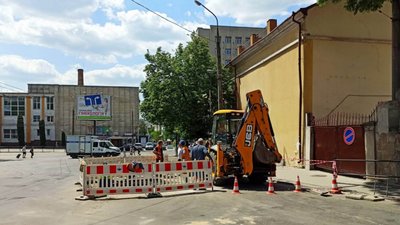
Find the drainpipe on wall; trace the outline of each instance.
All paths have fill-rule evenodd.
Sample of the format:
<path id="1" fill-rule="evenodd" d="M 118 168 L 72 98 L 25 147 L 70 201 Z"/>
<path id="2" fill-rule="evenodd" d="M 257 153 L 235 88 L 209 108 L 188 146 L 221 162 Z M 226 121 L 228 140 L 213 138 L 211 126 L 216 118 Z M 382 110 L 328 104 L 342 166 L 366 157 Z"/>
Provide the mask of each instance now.
<path id="1" fill-rule="evenodd" d="M 302 97 L 303 93 L 302 88 L 302 79 L 301 58 L 301 54 L 302 34 L 302 26 L 300 21 L 295 20 L 295 18 L 294 18 L 296 14 L 295 12 L 292 12 L 292 21 L 297 24 L 298 24 L 299 29 L 298 30 L 298 65 L 299 85 L 299 114 L 298 135 L 297 150 L 299 153 L 299 158 L 298 163 L 302 162 L 303 157 L 302 152 L 302 144 L 301 140 L 302 130 Z M 307 13 L 306 9 L 300 9 L 300 10 L 305 17 Z"/>

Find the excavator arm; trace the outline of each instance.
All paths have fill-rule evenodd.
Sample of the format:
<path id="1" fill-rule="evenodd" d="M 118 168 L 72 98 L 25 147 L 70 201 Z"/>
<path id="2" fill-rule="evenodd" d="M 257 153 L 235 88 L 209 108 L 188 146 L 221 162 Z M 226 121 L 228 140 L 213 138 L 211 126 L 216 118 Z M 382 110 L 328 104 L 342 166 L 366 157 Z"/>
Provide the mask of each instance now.
<path id="1" fill-rule="evenodd" d="M 268 106 L 264 103 L 262 95 L 260 90 L 256 90 L 246 94 L 247 102 L 247 106 L 244 114 L 236 137 L 233 143 L 233 147 L 239 154 L 242 173 L 250 175 L 253 172 L 254 160 L 272 163 L 278 163 L 281 161 L 282 157 L 278 150 L 268 112 Z M 256 149 L 256 140 L 261 143 Z M 256 159 L 252 158 L 256 156 Z M 259 147 L 261 144 L 262 148 Z"/>

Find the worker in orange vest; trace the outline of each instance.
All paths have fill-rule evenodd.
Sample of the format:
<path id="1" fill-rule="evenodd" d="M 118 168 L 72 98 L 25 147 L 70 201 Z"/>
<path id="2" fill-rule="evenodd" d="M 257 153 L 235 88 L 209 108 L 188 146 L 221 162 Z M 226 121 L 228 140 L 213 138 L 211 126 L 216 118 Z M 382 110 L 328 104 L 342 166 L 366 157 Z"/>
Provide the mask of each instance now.
<path id="1" fill-rule="evenodd" d="M 183 161 L 181 160 L 187 161 L 191 160 L 190 155 L 190 151 L 188 147 L 186 146 L 186 142 L 183 140 L 181 140 L 178 145 L 179 147 L 178 156 L 178 160 L 181 161 Z"/>
<path id="2" fill-rule="evenodd" d="M 153 152 L 156 156 L 156 162 L 162 162 L 164 161 L 163 148 L 162 150 L 163 142 L 162 140 L 159 140 L 157 143 L 156 147 L 154 148 Z"/>

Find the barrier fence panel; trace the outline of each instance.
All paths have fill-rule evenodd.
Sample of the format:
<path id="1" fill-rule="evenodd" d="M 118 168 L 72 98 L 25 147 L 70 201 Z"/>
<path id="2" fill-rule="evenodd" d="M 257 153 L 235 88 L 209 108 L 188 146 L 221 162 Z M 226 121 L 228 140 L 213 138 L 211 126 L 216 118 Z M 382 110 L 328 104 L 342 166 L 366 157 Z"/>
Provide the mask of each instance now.
<path id="1" fill-rule="evenodd" d="M 155 182 L 156 192 L 165 192 L 174 191 L 195 189 L 202 188 L 212 188 L 212 166 L 210 161 L 204 160 L 197 161 L 187 161 L 171 162 L 155 163 L 155 175 L 156 177 Z"/>
<path id="2" fill-rule="evenodd" d="M 148 164 L 143 164 L 144 168 L 139 172 L 133 172 L 129 171 L 128 166 L 130 164 L 120 164 L 98 165 L 86 165 L 83 175 L 83 194 L 87 196 L 94 196 L 118 194 L 152 193 L 153 189 L 152 182 L 153 176 L 151 163 L 146 163 Z"/>
<path id="3" fill-rule="evenodd" d="M 81 165 L 82 175 L 82 190 L 84 196 L 99 196 L 117 194 L 157 193 L 164 192 L 186 190 L 201 188 L 212 188 L 212 167 L 211 162 L 204 160 L 199 161 L 147 163 L 142 163 L 144 168 L 133 171 L 128 168 L 129 163 L 107 164 L 108 163 Z"/>

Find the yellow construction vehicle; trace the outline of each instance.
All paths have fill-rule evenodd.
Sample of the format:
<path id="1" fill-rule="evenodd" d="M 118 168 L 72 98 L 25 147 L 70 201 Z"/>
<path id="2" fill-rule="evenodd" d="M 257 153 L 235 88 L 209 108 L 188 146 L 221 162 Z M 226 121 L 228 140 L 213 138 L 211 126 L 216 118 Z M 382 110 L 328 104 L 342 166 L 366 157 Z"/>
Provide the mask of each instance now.
<path id="1" fill-rule="evenodd" d="M 219 185 L 223 184 L 226 178 L 232 176 L 247 177 L 252 181 L 264 181 L 269 176 L 275 176 L 276 164 L 280 162 L 282 157 L 277 148 L 271 123 L 268 112 L 268 105 L 264 102 L 260 89 L 246 94 L 247 102 L 246 110 L 228 110 L 230 109 L 219 110 L 214 113 L 212 133 L 212 141 L 217 144 L 211 147 L 209 151 L 214 163 L 214 168 L 213 172 L 215 185 Z"/>

